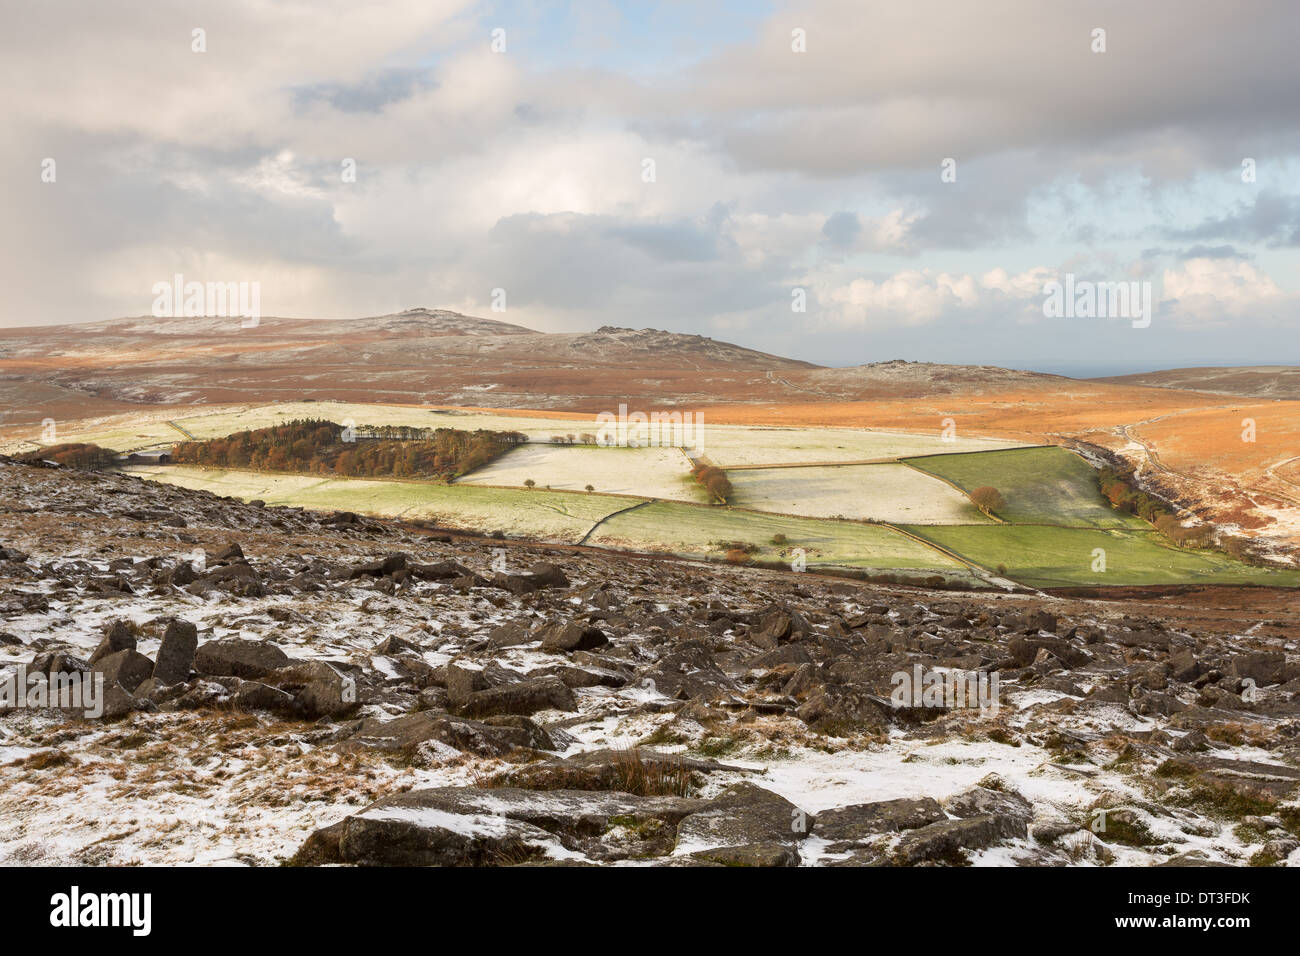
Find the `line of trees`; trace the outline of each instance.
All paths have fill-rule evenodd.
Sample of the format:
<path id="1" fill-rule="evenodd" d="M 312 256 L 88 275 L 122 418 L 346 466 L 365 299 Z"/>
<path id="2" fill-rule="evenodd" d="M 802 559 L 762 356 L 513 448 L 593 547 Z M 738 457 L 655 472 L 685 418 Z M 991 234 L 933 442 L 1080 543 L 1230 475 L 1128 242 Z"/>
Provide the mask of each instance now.
<path id="1" fill-rule="evenodd" d="M 1179 547 L 1199 549 L 1217 549 L 1235 560 L 1266 567 L 1269 563 L 1259 544 L 1246 536 L 1226 533 L 1208 521 L 1186 527 L 1164 501 L 1143 491 L 1136 486 L 1134 469 L 1107 465 L 1099 469 L 1099 480 L 1102 493 L 1114 507 L 1150 521 L 1158 532 Z"/>
<path id="2" fill-rule="evenodd" d="M 692 469 L 692 473 L 696 481 L 711 495 L 725 504 L 734 492 L 733 486 L 723 470 L 714 466 L 698 462 Z"/>
<path id="3" fill-rule="evenodd" d="M 173 450 L 173 462 L 180 464 L 356 477 L 428 478 L 450 480 L 483 466 L 527 439 L 518 432 L 469 431 L 446 428 L 409 430 L 421 438 L 345 441 L 342 425 L 320 420 L 297 420 L 268 428 L 239 432 L 221 439 L 177 443 Z M 403 426 L 359 426 L 355 432 L 374 434 L 400 434 Z"/>
<path id="4" fill-rule="evenodd" d="M 1159 500 L 1136 487 L 1134 481 L 1134 473 L 1132 469 L 1121 470 L 1107 464 L 1099 470 L 1099 479 L 1101 492 L 1115 508 L 1136 515 L 1154 524 L 1161 516 L 1169 514 L 1168 508 Z"/>
<path id="5" fill-rule="evenodd" d="M 468 431 L 444 427 L 426 427 L 388 424 L 386 425 L 366 425 L 356 426 L 353 430 L 358 438 L 370 440 L 415 441 L 436 441 L 441 433 L 475 434 Z M 515 431 L 507 432 L 487 432 L 493 435 L 500 436 L 501 440 L 511 445 L 529 442 L 528 435 Z"/>
<path id="6" fill-rule="evenodd" d="M 550 440 L 552 444 L 563 445 L 573 445 L 577 444 L 586 445 L 599 445 L 598 436 L 593 433 L 585 432 L 580 434 L 568 433 L 564 435 L 552 435 Z"/>

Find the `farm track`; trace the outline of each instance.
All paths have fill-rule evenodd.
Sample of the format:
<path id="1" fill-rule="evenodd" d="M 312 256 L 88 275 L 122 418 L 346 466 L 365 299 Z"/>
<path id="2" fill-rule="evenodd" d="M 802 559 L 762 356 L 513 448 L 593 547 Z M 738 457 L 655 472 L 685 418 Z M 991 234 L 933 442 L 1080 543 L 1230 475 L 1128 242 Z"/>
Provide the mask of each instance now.
<path id="1" fill-rule="evenodd" d="M 421 524 L 409 524 L 399 519 L 382 519 L 390 521 L 407 532 L 430 535 L 446 532 L 467 540 L 487 542 L 499 547 L 535 548 L 540 545 L 557 552 L 576 554 L 586 553 L 615 554 L 622 558 L 657 563 L 679 564 L 683 563 L 714 567 L 727 562 L 672 552 L 644 551 L 585 543 L 586 537 L 579 542 L 540 541 L 520 539 L 498 539 L 481 532 L 452 528 L 434 529 Z M 859 577 L 855 574 L 838 573 L 830 568 L 801 570 L 760 564 L 746 566 L 747 570 L 778 575 L 797 575 L 834 581 L 855 580 Z M 940 553 L 944 553 L 968 568 L 980 580 L 991 583 L 992 573 L 934 543 L 887 524 L 873 525 L 896 532 Z M 602 518 L 600 523 L 615 516 L 654 503 L 646 501 Z M 912 590 L 925 590 L 922 584 L 896 583 L 891 586 Z M 1023 594 L 1043 594 L 1038 589 L 1014 582 Z M 958 586 L 955 590 L 973 590 Z M 940 569 L 918 569 L 918 572 Z"/>
<path id="2" fill-rule="evenodd" d="M 1164 464 L 1153 444 L 1139 436 L 1133 430 L 1143 425 L 1151 424 L 1174 416 L 1163 415 L 1129 425 L 1120 425 L 1110 429 L 1113 433 L 1142 448 L 1146 465 L 1158 474 L 1195 488 L 1205 484 L 1205 480 L 1178 471 Z M 1242 483 L 1241 488 L 1259 494 L 1271 495 L 1282 499 L 1295 506 L 1300 506 L 1300 484 L 1276 472 L 1277 469 L 1299 460 L 1300 456 L 1295 456 L 1266 467 L 1261 473 L 1261 478 L 1274 480 L 1295 489 L 1295 493 L 1275 487 L 1261 488 L 1258 483 L 1253 487 Z M 1254 498 L 1247 498 L 1255 505 Z M 1237 481 L 1242 481 L 1239 475 Z"/>
<path id="3" fill-rule="evenodd" d="M 842 400 L 842 396 L 834 394 L 817 389 L 799 386 L 780 376 L 769 370 L 767 376 L 769 380 L 778 382 L 795 392 L 815 395 L 835 401 Z"/>
<path id="4" fill-rule="evenodd" d="M 1277 469 L 1285 467 L 1295 462 L 1300 462 L 1300 456 L 1295 456 L 1269 466 L 1265 470 L 1264 474 L 1288 485 L 1300 492 L 1300 482 L 1297 482 L 1281 474 L 1276 473 Z M 1300 505 L 1300 497 L 1290 499 Z"/>

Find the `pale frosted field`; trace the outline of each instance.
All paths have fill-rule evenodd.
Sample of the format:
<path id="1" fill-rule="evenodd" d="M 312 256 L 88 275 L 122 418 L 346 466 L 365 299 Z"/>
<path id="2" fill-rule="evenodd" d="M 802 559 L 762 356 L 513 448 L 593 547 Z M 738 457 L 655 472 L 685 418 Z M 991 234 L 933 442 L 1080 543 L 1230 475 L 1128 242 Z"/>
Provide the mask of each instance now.
<path id="1" fill-rule="evenodd" d="M 509 535 L 565 542 L 578 542 L 602 517 L 637 503 L 632 500 L 579 493 L 450 486 L 436 483 L 268 474 L 237 470 L 207 469 L 189 466 L 133 467 L 125 472 L 158 481 L 248 500 L 261 499 L 269 505 L 288 505 L 323 511 L 345 510 L 385 517 L 421 518 L 447 527 L 488 532 L 499 530 Z"/>
<path id="2" fill-rule="evenodd" d="M 729 475 L 736 492 L 730 503 L 739 507 L 813 517 L 837 517 L 911 524 L 982 524 L 991 522 L 974 507 L 966 496 L 942 481 L 901 464 L 866 465 L 734 471 Z"/>
<path id="3" fill-rule="evenodd" d="M 1017 447 L 1021 443 L 979 438 L 956 438 L 950 441 L 943 441 L 937 429 L 933 435 L 872 431 L 864 429 L 794 428 L 712 425 L 706 422 L 703 428 L 702 454 L 715 464 L 724 468 L 744 465 L 836 462 L 998 449 Z"/>
<path id="4" fill-rule="evenodd" d="M 609 448 L 586 446 L 524 445 L 513 450 L 485 466 L 457 480 L 456 485 L 522 486 L 526 480 L 533 479 L 539 488 L 580 491 L 589 483 L 600 493 L 635 495 L 675 500 L 708 502 L 703 489 L 691 478 L 689 460 L 676 448 Z"/>
<path id="5" fill-rule="evenodd" d="M 222 437 L 240 430 L 263 428 L 297 419 L 325 419 L 341 424 L 351 421 L 355 425 L 406 425 L 424 427 L 445 427 L 467 430 L 482 429 L 523 432 L 536 441 L 545 441 L 556 435 L 579 434 L 585 431 L 594 431 L 595 420 L 564 421 L 522 416 L 438 411 L 424 407 L 320 401 L 276 403 L 271 405 L 228 407 L 220 411 L 179 419 L 178 423 L 201 438 Z"/>
<path id="6" fill-rule="evenodd" d="M 56 422 L 55 441 L 39 443 L 44 445 L 82 442 L 93 443 L 122 452 L 169 444 L 184 438 L 181 434 L 166 424 L 166 413 L 146 418 L 137 414 L 118 416 L 86 422 L 76 422 L 65 425 Z M 0 445 L 0 452 L 32 450 L 36 445 L 29 441 L 18 441 Z"/>
<path id="7" fill-rule="evenodd" d="M 56 442 L 89 442 L 124 452 L 186 440 L 183 433 L 167 424 L 168 418 L 199 439 L 224 437 L 235 432 L 262 428 L 300 419 L 325 419 L 341 424 L 351 421 L 356 425 L 398 425 L 522 431 L 535 441 L 547 441 L 554 436 L 594 431 L 595 420 L 566 421 L 476 413 L 438 412 L 425 407 L 321 401 L 317 402 L 288 402 L 258 405 L 220 405 L 131 413 L 59 424 Z M 30 450 L 31 442 L 15 439 L 0 445 L 0 451 Z"/>
<path id="8" fill-rule="evenodd" d="M 267 427 L 297 419 L 326 419 L 342 424 L 402 425 L 519 431 L 542 443 L 554 436 L 597 432 L 596 417 L 568 420 L 484 412 L 441 411 L 413 406 L 314 401 L 247 405 L 208 406 L 189 415 L 186 410 L 111 417 L 88 423 L 71 423 L 59 432 L 58 441 L 87 441 L 124 451 L 181 440 L 184 436 L 164 423 L 170 414 L 176 423 L 200 439 L 220 437 L 239 431 Z M 820 463 L 1020 447 L 1020 443 L 974 438 L 941 439 L 937 429 L 933 435 L 836 428 L 797 428 L 711 424 L 706 421 L 700 428 L 695 451 L 721 467 L 774 463 Z"/>

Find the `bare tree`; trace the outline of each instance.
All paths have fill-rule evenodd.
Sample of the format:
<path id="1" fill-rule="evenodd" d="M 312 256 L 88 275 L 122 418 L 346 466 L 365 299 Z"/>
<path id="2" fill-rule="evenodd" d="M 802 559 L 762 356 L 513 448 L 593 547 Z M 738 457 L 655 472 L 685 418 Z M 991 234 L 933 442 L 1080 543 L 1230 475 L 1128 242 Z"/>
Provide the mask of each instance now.
<path id="1" fill-rule="evenodd" d="M 985 515 L 989 515 L 1005 506 L 1005 501 L 1001 493 L 995 488 L 991 486 L 982 486 L 973 490 L 970 496 L 972 501 Z"/>

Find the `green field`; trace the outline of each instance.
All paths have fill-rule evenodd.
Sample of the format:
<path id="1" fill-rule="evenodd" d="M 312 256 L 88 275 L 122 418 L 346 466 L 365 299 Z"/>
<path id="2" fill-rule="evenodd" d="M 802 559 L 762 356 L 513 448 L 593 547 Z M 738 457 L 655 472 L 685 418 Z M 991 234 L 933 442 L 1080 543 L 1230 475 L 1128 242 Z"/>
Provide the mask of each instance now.
<path id="1" fill-rule="evenodd" d="M 297 476 L 179 466 L 130 468 L 128 474 L 248 500 L 322 510 L 351 510 L 380 516 L 429 519 L 443 526 L 481 532 L 500 530 L 508 535 L 569 543 L 583 542 L 592 546 L 720 559 L 726 555 L 722 542 L 746 542 L 761 546 L 752 560 L 790 564 L 797 548 L 803 548 L 809 568 L 843 568 L 918 576 L 942 575 L 946 580 L 978 585 L 979 579 L 953 558 L 885 527 L 858 523 L 789 517 L 664 501 L 652 502 L 595 494 L 535 490 L 531 491 L 419 482 Z M 777 533 L 789 539 L 782 546 L 771 543 Z"/>
<path id="2" fill-rule="evenodd" d="M 484 532 L 501 531 L 508 535 L 566 542 L 578 542 L 600 519 L 613 512 L 637 503 L 637 499 L 554 491 L 485 488 L 428 482 L 315 477 L 179 466 L 130 468 L 128 473 L 185 487 L 197 488 L 247 500 L 260 499 L 271 505 L 288 505 L 323 511 L 346 510 L 386 517 L 429 520 L 445 527 Z"/>
<path id="3" fill-rule="evenodd" d="M 156 480 L 277 504 L 433 521 L 445 527 L 531 539 L 722 560 L 733 543 L 758 546 L 750 561 L 787 566 L 802 548 L 809 568 L 837 568 L 922 577 L 940 573 L 949 580 L 988 585 L 964 561 L 1035 587 L 1207 583 L 1300 586 L 1300 572 L 1255 568 L 1216 552 L 1179 549 L 1140 519 L 1115 509 L 1101 496 L 1096 473 L 1086 460 L 1061 447 L 1003 448 L 976 451 L 978 440 L 955 446 L 930 436 L 838 429 L 706 426 L 705 460 L 736 465 L 729 474 L 735 490 L 728 507 L 709 507 L 689 473 L 690 459 L 680 449 L 573 447 L 546 443 L 552 435 L 584 432 L 584 423 L 417 407 L 300 402 L 209 409 L 176 421 L 201 439 L 299 418 L 320 418 L 360 424 L 414 424 L 524 431 L 536 439 L 450 485 L 435 482 L 341 478 L 171 466 L 128 469 Z M 109 419 L 75 437 L 121 448 L 175 440 L 181 435 L 164 422 Z M 966 495 L 981 485 L 995 486 L 1006 500 L 995 524 L 974 509 Z M 933 450 L 949 452 L 908 457 L 897 463 L 827 465 Z M 1096 548 L 1105 551 L 1106 571 L 1093 571 Z M 796 467 L 748 468 L 743 465 L 783 463 Z M 531 491 L 516 486 L 528 478 L 539 486 Z"/>
<path id="4" fill-rule="evenodd" d="M 886 527 L 858 523 L 768 515 L 722 507 L 704 508 L 668 502 L 656 502 L 618 514 L 602 523 L 589 539 L 588 544 L 645 551 L 660 551 L 685 556 L 723 558 L 726 548 L 721 542 L 751 543 L 761 547 L 752 560 L 787 562 L 793 559 L 795 547 L 804 549 L 808 566 L 885 570 L 931 570 L 964 573 L 964 566 L 947 556 Z M 771 543 L 775 535 L 784 534 L 787 540 L 782 546 Z"/>
<path id="5" fill-rule="evenodd" d="M 968 493 L 980 486 L 992 486 L 1000 491 L 1007 505 L 996 515 L 1013 524 L 1048 524 L 1075 527 L 1148 529 L 1149 525 L 1141 519 L 1115 509 L 1102 497 L 1094 469 L 1084 460 L 1066 449 L 1054 446 L 961 454 L 907 458 L 907 464 L 948 481 Z"/>
<path id="6" fill-rule="evenodd" d="M 1256 584 L 1287 587 L 1300 585 L 1300 571 L 1255 568 L 1230 559 L 1220 553 L 1179 549 L 1153 531 L 1025 526 L 905 526 L 905 530 L 950 549 L 990 569 L 1004 564 L 1011 579 L 1036 587 L 1196 584 Z M 1094 571 L 1095 549 L 1105 550 L 1105 571 Z"/>

